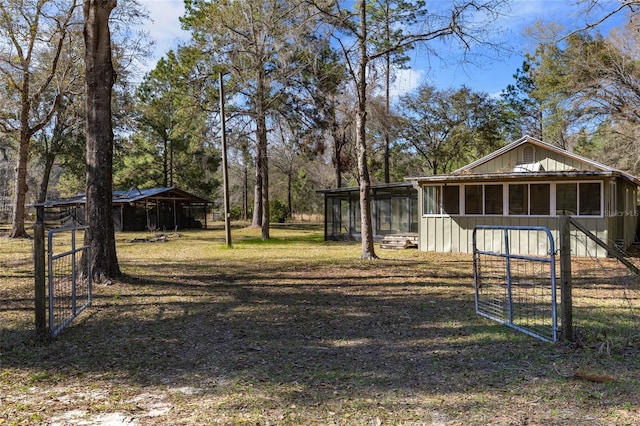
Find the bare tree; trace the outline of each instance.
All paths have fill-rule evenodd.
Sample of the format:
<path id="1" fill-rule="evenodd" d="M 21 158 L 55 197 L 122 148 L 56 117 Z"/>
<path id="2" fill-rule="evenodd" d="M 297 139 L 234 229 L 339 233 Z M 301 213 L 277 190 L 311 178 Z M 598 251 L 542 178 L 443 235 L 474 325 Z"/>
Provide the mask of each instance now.
<path id="1" fill-rule="evenodd" d="M 356 144 L 360 192 L 361 230 L 362 243 L 361 259 L 376 259 L 373 238 L 370 193 L 371 185 L 367 159 L 367 140 L 366 136 L 368 68 L 371 61 L 385 57 L 388 53 L 402 51 L 416 44 L 420 43 L 436 56 L 438 52 L 429 48 L 428 42 L 436 40 L 449 40 L 460 44 L 464 52 L 468 52 L 475 44 L 488 43 L 487 36 L 491 27 L 490 23 L 498 19 L 500 7 L 506 4 L 503 0 L 470 0 L 442 5 L 442 10 L 430 10 L 415 25 L 407 27 L 405 31 L 393 38 L 388 45 L 379 46 L 375 49 L 372 39 L 376 35 L 369 32 L 367 1 L 357 0 L 354 12 L 342 9 L 339 2 L 324 3 L 317 1 L 313 3 L 335 29 L 336 39 L 341 45 L 357 93 Z M 348 40 L 353 40 L 353 44 L 349 44 L 339 35 L 346 34 Z"/>
<path id="2" fill-rule="evenodd" d="M 237 87 L 235 111 L 242 111 L 251 118 L 255 136 L 255 192 L 253 216 L 253 226 L 260 226 L 263 239 L 269 239 L 269 180 L 268 135 L 272 118 L 278 114 L 277 108 L 286 98 L 295 94 L 293 87 L 301 72 L 299 61 L 304 58 L 303 49 L 311 42 L 309 35 L 315 31 L 317 19 L 310 15 L 308 6 L 304 1 L 266 0 L 248 0 L 240 2 L 221 2 L 191 1 L 186 3 L 186 13 L 182 20 L 183 24 L 193 32 L 194 39 L 205 52 L 209 61 L 217 66 L 224 65 Z"/>
<path id="3" fill-rule="evenodd" d="M 626 13 L 632 16 L 640 14 L 640 0 L 577 0 L 576 3 L 582 10 L 586 23 L 581 27 L 572 31 L 569 35 L 581 32 L 589 31 L 598 27 L 607 21 L 622 13 Z"/>
<path id="4" fill-rule="evenodd" d="M 0 129 L 2 133 L 14 134 L 17 141 L 16 177 L 14 182 L 12 227 L 9 236 L 15 238 L 26 237 L 25 222 L 25 206 L 27 190 L 27 166 L 29 155 L 29 149 L 33 136 L 49 124 L 56 111 L 64 89 L 58 86 L 66 83 L 55 78 L 63 50 L 70 41 L 69 34 L 77 8 L 77 1 L 41 0 L 31 1 L 6 0 L 0 3 L 0 34 L 7 42 L 0 45 L 0 79 L 5 98 L 4 107 L 0 107 Z M 55 94 L 50 97 L 44 96 L 47 92 Z"/>
<path id="5" fill-rule="evenodd" d="M 498 148 L 504 142 L 500 139 L 502 118 L 497 103 L 487 93 L 475 92 L 466 87 L 455 90 L 451 89 L 439 91 L 432 86 L 422 84 L 415 94 L 404 95 L 400 100 L 399 104 L 406 116 L 399 123 L 399 133 L 410 147 L 421 156 L 433 175 L 448 173 L 467 163 L 474 158 L 479 158 Z"/>
<path id="6" fill-rule="evenodd" d="M 85 170 L 83 165 L 85 156 L 84 145 L 84 83 L 82 27 L 78 16 L 77 24 L 70 27 L 68 33 L 70 42 L 66 43 L 60 55 L 55 79 L 59 83 L 45 91 L 42 98 L 47 100 L 42 103 L 45 108 L 52 104 L 55 99 L 59 98 L 54 114 L 49 123 L 38 132 L 34 137 L 31 155 L 37 154 L 36 163 L 42 170 L 37 197 L 38 203 L 44 203 L 47 199 L 51 177 L 55 174 L 56 166 L 62 163 L 62 169 Z M 46 55 L 42 60 L 49 62 Z"/>
<path id="7" fill-rule="evenodd" d="M 353 162 L 354 155 L 349 155 L 354 144 L 355 134 L 354 124 L 355 120 L 354 105 L 351 104 L 350 98 L 341 94 L 331 96 L 332 106 L 331 129 L 332 145 L 332 155 L 331 159 L 334 170 L 334 184 L 337 189 L 343 186 L 343 174 L 348 170 L 355 169 Z"/>
<path id="8" fill-rule="evenodd" d="M 80 110 L 84 111 L 82 107 L 82 97 L 78 95 L 67 94 L 59 104 L 52 123 L 44 129 L 38 133 L 34 150 L 38 153 L 42 172 L 37 199 L 39 204 L 46 202 L 49 191 L 49 185 L 56 161 L 63 157 L 64 166 L 69 167 L 71 163 L 82 163 L 84 159 L 84 144 L 85 146 L 83 115 Z"/>
<path id="9" fill-rule="evenodd" d="M 90 263 L 93 275 L 98 280 L 118 277 L 120 273 L 116 252 L 112 205 L 112 177 L 113 139 L 111 99 L 115 76 L 111 53 L 111 38 L 109 26 L 109 16 L 117 4 L 117 0 L 84 0 L 85 39 L 86 106 L 87 116 L 86 120 L 87 170 L 86 193 L 86 217 L 89 229 L 84 238 L 90 247 Z"/>

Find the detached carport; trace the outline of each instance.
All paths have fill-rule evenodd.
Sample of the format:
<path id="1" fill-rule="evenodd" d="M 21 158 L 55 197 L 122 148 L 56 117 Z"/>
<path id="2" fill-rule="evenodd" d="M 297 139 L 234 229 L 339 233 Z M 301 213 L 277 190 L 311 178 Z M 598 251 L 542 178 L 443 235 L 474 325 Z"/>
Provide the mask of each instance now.
<path id="1" fill-rule="evenodd" d="M 172 229 L 207 228 L 207 209 L 210 201 L 174 187 L 119 190 L 112 192 L 114 227 L 116 231 L 130 231 Z M 63 223 L 73 222 L 79 224 L 84 224 L 86 196 L 82 194 L 75 197 L 45 202 L 45 221 L 59 221 Z"/>

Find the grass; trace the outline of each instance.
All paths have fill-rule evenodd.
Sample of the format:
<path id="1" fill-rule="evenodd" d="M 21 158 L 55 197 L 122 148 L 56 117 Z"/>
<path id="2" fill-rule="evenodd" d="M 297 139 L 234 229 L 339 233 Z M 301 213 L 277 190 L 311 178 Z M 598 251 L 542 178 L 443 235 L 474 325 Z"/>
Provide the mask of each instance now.
<path id="1" fill-rule="evenodd" d="M 470 255 L 425 253 L 414 250 L 378 251 L 379 261 L 361 261 L 359 244 L 323 242 L 320 226 L 274 226 L 270 241 L 262 241 L 255 229 L 233 229 L 233 248 L 226 249 L 222 230 L 185 231 L 171 236 L 165 243 L 130 242 L 150 235 L 119 232 L 116 236 L 123 278 L 111 285 L 94 287 L 94 304 L 55 339 L 40 343 L 33 336 L 31 241 L 0 238 L 1 279 L 0 301 L 0 425 L 67 424 L 205 425 L 477 425 L 572 424 L 619 425 L 640 423 L 640 358 L 637 346 L 608 353 L 561 344 L 543 343 L 475 315 Z"/>

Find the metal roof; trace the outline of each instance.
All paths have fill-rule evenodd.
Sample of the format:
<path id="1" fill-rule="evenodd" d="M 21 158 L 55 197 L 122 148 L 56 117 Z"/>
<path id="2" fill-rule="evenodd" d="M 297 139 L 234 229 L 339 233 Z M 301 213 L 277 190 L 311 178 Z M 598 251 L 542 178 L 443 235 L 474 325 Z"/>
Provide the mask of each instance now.
<path id="1" fill-rule="evenodd" d="M 146 199 L 181 200 L 205 204 L 211 203 L 210 201 L 174 187 L 165 187 L 141 189 L 133 187 L 127 190 L 114 190 L 112 197 L 113 204 L 122 204 L 140 201 Z M 86 194 L 80 194 L 75 196 L 56 200 L 51 200 L 44 203 L 32 204 L 36 206 L 53 207 L 67 205 L 78 205 L 86 203 Z"/>
<path id="2" fill-rule="evenodd" d="M 396 188 L 410 187 L 413 185 L 409 182 L 394 182 L 396 183 L 376 184 L 370 185 L 370 190 L 378 190 Z M 342 188 L 334 188 L 321 190 L 317 190 L 316 192 L 325 194 L 334 193 L 353 192 L 361 190 L 359 187 L 344 187 Z"/>
<path id="3" fill-rule="evenodd" d="M 534 178 L 538 176 L 543 177 L 561 177 L 573 174 L 577 177 L 589 175 L 596 176 L 620 176 L 632 182 L 637 185 L 640 185 L 640 179 L 630 174 L 579 155 L 529 136 L 523 136 L 523 137 L 487 155 L 452 172 L 448 175 L 443 175 L 405 178 L 406 181 L 418 182 L 423 181 L 462 180 L 484 179 L 488 177 Z M 572 172 L 550 172 L 506 173 L 505 174 L 491 173 L 482 175 L 478 174 L 474 175 L 472 171 L 473 169 L 525 144 L 526 142 L 578 161 L 591 165 L 599 171 L 585 172 L 580 171 Z"/>
<path id="4" fill-rule="evenodd" d="M 567 180 L 575 180 L 594 179 L 606 177 L 628 177 L 617 171 L 568 171 L 548 172 L 544 171 L 542 172 L 532 172 L 524 173 L 520 172 L 500 173 L 467 174 L 447 175 L 438 175 L 422 177 L 405 178 L 410 182 L 453 183 L 477 182 L 484 181 L 490 182 L 505 181 L 529 181 L 552 180 L 556 181 Z"/>

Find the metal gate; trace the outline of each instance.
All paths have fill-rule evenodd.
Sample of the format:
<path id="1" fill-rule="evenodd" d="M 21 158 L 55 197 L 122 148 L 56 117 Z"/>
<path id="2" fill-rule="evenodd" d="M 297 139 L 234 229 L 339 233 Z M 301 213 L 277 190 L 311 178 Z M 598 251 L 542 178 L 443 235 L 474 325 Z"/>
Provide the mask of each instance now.
<path id="1" fill-rule="evenodd" d="M 76 232 L 88 229 L 87 225 L 73 228 L 59 228 L 48 230 L 48 282 L 49 304 L 48 310 L 49 318 L 49 332 L 51 336 L 56 336 L 76 317 L 87 307 L 92 304 L 92 293 L 91 270 L 84 271 L 81 265 L 81 258 L 84 254 L 88 260 L 89 245 L 76 246 Z M 55 253 L 54 246 L 54 236 L 60 233 L 70 233 L 70 240 L 66 240 L 64 235 L 55 242 L 66 251 Z M 88 266 L 90 262 L 86 262 Z"/>
<path id="2" fill-rule="evenodd" d="M 475 226 L 473 233 L 473 255 L 476 313 L 485 317 L 496 321 L 544 341 L 556 342 L 558 337 L 557 318 L 555 259 L 554 238 L 547 227 L 510 226 Z"/>

